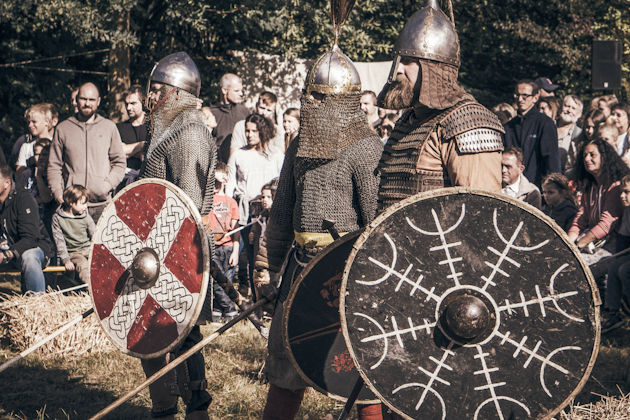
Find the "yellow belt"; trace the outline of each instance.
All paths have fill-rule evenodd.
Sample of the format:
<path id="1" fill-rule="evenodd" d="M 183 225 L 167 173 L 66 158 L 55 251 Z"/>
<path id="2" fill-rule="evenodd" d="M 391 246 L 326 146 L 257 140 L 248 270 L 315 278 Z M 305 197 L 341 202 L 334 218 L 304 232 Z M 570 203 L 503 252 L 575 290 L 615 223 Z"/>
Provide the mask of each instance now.
<path id="1" fill-rule="evenodd" d="M 332 236 L 328 233 L 306 232 L 300 232 L 294 231 L 295 241 L 301 246 L 307 249 L 316 248 L 322 248 L 328 245 L 333 242 Z M 339 232 L 341 237 L 349 232 Z"/>

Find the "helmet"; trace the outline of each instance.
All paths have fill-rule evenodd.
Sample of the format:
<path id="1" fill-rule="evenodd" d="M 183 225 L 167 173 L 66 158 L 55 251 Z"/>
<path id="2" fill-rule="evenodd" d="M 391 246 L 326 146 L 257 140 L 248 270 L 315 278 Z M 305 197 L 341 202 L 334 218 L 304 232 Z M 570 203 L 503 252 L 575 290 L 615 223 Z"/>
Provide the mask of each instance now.
<path id="1" fill-rule="evenodd" d="M 401 56 L 410 56 L 444 63 L 458 68 L 460 64 L 460 48 L 457 33 L 453 24 L 440 8 L 437 0 L 427 0 L 426 6 L 414 13 L 404 26 L 394 46 L 394 56 L 393 63 L 389 78 L 390 83 L 394 80 Z"/>
<path id="2" fill-rule="evenodd" d="M 335 94 L 361 93 L 361 83 L 359 74 L 351 60 L 343 53 L 336 43 L 330 51 L 320 56 L 315 62 L 309 71 L 306 78 L 305 91 L 307 95 L 314 92 L 326 95 Z"/>
<path id="3" fill-rule="evenodd" d="M 179 52 L 166 56 L 155 65 L 152 71 L 149 79 L 149 83 L 154 82 L 162 83 L 179 88 L 196 96 L 199 97 L 201 84 L 199 72 L 195 64 L 188 54 L 184 52 Z"/>

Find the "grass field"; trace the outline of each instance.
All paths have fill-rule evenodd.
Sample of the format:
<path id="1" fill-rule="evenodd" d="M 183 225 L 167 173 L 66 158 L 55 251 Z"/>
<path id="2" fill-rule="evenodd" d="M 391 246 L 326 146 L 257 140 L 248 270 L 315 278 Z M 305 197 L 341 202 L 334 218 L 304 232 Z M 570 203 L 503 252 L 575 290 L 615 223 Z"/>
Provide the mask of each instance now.
<path id="1" fill-rule="evenodd" d="M 144 379 L 139 360 L 115 351 L 71 358 L 43 358 L 36 352 L 15 366 L 0 374 L 0 419 L 85 419 L 130 390 Z M 208 383 L 214 399 L 210 409 L 211 419 L 260 419 L 268 386 L 260 374 L 266 352 L 266 342 L 250 324 L 242 322 L 208 345 L 204 350 Z M 599 419 L 621 420 L 630 418 L 630 329 L 621 329 L 615 334 L 603 338 L 599 356 L 590 379 L 571 407 L 567 408 L 557 419 L 574 420 Z M 310 390 L 307 394 L 297 419 L 319 419 L 329 413 L 335 418 L 341 410 L 341 404 Z M 109 418 L 130 419 L 149 418 L 150 401 L 146 390 L 115 411 Z M 17 353 L 7 347 L 6 343 L 0 343 L 0 362 Z M 0 281 L 0 291 L 15 290 L 14 282 Z M 218 327 L 215 323 L 202 327 L 205 336 Z M 185 410 L 180 406 L 180 419 Z"/>

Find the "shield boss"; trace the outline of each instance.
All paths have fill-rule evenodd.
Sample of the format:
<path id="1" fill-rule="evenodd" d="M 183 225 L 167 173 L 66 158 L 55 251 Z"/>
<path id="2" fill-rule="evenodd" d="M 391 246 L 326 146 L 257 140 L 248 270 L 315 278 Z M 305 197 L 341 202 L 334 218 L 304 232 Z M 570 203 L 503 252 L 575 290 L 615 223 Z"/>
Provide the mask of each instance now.
<path id="1" fill-rule="evenodd" d="M 405 418 L 424 419 L 549 419 L 559 412 L 584 385 L 595 361 L 599 344 L 599 299 L 592 276 L 561 229 L 539 211 L 511 198 L 463 188 L 449 188 L 411 197 L 396 204 L 380 215 L 358 239 L 347 263 L 342 284 L 340 309 L 344 337 L 356 366 L 366 383 L 382 401 Z"/>
<path id="2" fill-rule="evenodd" d="M 113 343 L 124 352 L 140 358 L 153 358 L 170 351 L 191 331 L 202 309 L 209 281 L 209 250 L 200 215 L 192 202 L 179 188 L 168 182 L 156 179 L 145 179 L 132 184 L 118 193 L 104 211 L 96 227 L 90 255 L 90 288 L 95 311 L 103 328 Z"/>

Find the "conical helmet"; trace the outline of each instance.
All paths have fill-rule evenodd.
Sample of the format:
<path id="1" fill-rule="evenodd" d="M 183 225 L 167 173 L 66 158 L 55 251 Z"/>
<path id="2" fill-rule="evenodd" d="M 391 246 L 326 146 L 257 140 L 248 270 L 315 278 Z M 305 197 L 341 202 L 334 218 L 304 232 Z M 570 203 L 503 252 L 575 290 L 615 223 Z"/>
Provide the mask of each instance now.
<path id="1" fill-rule="evenodd" d="M 414 13 L 404 26 L 394 46 L 394 55 L 392 68 L 389 79 L 390 83 L 395 79 L 397 67 L 401 56 L 415 57 L 440 62 L 456 67 L 460 66 L 460 48 L 457 33 L 453 24 L 440 8 L 437 0 L 427 0 L 426 6 Z"/>
<path id="2" fill-rule="evenodd" d="M 182 89 L 199 98 L 201 84 L 200 75 L 196 65 L 187 53 L 183 52 L 178 52 L 165 57 L 154 66 L 149 79 L 149 83 L 154 82 L 162 83 Z"/>
<path id="3" fill-rule="evenodd" d="M 307 95 L 313 92 L 327 95 L 334 94 L 361 93 L 361 83 L 359 74 L 351 60 L 343 53 L 336 43 L 332 49 L 319 57 L 315 62 L 309 71 L 306 78 L 305 90 Z"/>

